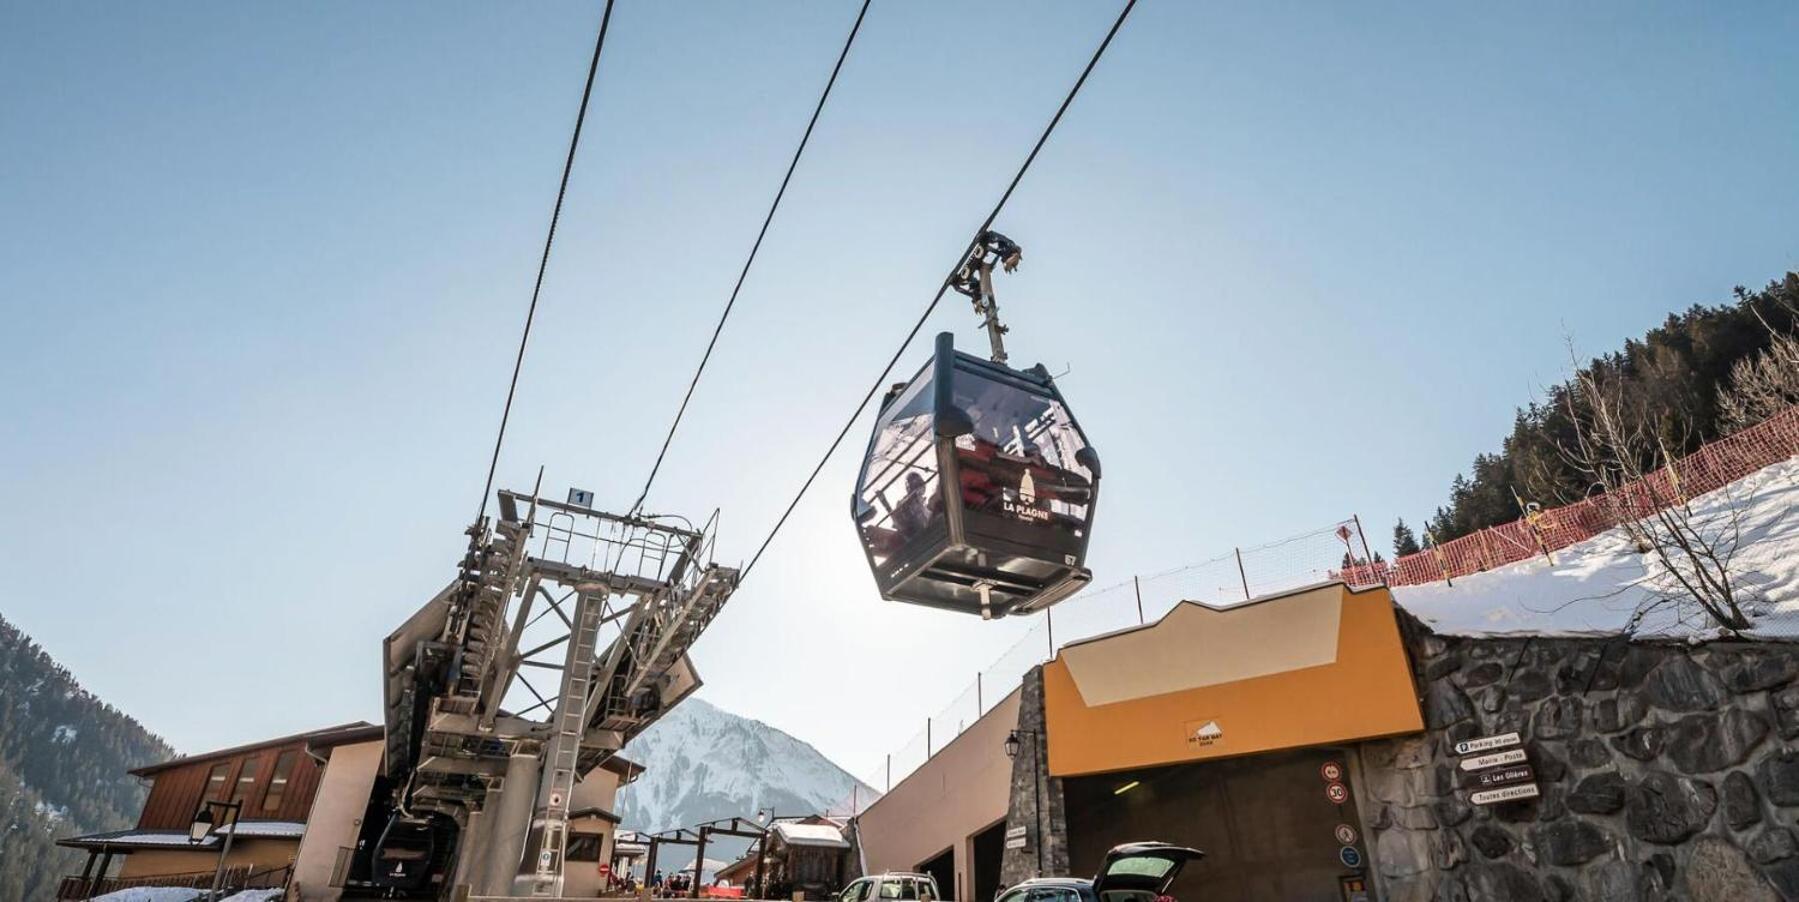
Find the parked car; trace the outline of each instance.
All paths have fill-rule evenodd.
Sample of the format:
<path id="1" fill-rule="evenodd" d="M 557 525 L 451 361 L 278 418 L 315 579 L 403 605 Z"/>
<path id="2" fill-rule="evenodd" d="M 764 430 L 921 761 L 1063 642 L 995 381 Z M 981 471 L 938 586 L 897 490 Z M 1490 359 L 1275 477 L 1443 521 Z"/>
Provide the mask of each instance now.
<path id="1" fill-rule="evenodd" d="M 1003 890 L 996 896 L 996 902 L 1155 902 L 1162 897 L 1187 862 L 1202 858 L 1204 853 L 1198 850 L 1159 842 L 1138 842 L 1116 846 L 1107 853 L 1097 874 L 1091 880 L 1071 877 L 1043 877 L 1030 879 Z"/>
<path id="2" fill-rule="evenodd" d="M 862 877 L 849 884 L 839 895 L 839 902 L 919 902 L 940 902 L 943 898 L 933 877 L 928 874 L 904 872 L 890 872 L 885 874 Z"/>

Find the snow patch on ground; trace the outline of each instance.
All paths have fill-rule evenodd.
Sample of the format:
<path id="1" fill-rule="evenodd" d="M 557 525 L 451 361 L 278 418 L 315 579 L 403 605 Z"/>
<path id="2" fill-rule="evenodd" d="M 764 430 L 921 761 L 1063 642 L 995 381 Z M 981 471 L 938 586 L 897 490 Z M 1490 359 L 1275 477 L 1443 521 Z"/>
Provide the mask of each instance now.
<path id="1" fill-rule="evenodd" d="M 1556 552 L 1554 565 L 1540 557 L 1454 580 L 1393 589 L 1396 602 L 1438 633 L 1465 636 L 1614 636 L 1624 633 L 1645 637 L 1704 640 L 1721 634 L 1694 601 L 1682 601 L 1679 586 L 1651 555 L 1641 554 L 1620 528 Z M 1734 516 L 1738 535 L 1729 570 L 1754 624 L 1748 635 L 1764 638 L 1799 638 L 1799 475 L 1799 460 L 1789 460 L 1766 468 L 1691 502 L 1698 522 L 1721 529 Z"/>
<path id="2" fill-rule="evenodd" d="M 73 742 L 78 736 L 78 730 L 72 726 L 67 724 L 57 725 L 53 733 L 52 741 L 57 744 L 68 744 Z"/>

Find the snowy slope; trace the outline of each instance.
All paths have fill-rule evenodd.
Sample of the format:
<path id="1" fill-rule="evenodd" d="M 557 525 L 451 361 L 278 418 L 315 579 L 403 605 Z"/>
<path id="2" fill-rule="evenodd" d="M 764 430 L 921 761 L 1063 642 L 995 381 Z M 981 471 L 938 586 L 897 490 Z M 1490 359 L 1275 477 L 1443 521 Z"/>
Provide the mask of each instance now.
<path id="1" fill-rule="evenodd" d="M 1640 636 L 1703 639 L 1718 634 L 1694 602 L 1679 603 L 1678 584 L 1648 555 L 1639 554 L 1621 530 L 1615 529 L 1557 552 L 1554 566 L 1539 558 L 1442 583 L 1394 588 L 1396 602 L 1438 633 L 1461 635 L 1613 636 L 1628 631 Z M 1756 622 L 1751 634 L 1771 638 L 1799 638 L 1799 477 L 1799 459 L 1771 466 L 1693 501 L 1696 520 L 1722 527 L 1736 517 L 1735 553 L 1730 568 L 1735 586 L 1752 600 L 1746 610 Z M 1633 628 L 1632 619 L 1643 608 L 1653 609 Z"/>
<path id="2" fill-rule="evenodd" d="M 811 746 L 766 724 L 726 712 L 698 698 L 689 698 L 630 743 L 623 755 L 647 768 L 638 781 L 620 791 L 617 806 L 625 829 L 657 831 L 729 816 L 754 817 L 759 808 L 772 808 L 777 815 L 818 813 L 851 797 L 852 784 L 871 797 L 874 791 L 861 784 Z"/>

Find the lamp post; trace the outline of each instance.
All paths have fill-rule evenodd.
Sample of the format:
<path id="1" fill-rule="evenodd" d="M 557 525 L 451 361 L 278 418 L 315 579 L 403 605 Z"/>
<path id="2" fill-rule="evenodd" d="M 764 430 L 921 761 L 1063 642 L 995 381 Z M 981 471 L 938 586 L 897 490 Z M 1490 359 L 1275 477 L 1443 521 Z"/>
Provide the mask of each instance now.
<path id="1" fill-rule="evenodd" d="M 769 898 L 766 887 L 766 859 L 769 841 L 768 835 L 774 815 L 773 808 L 762 808 L 757 811 L 755 820 L 762 834 L 756 841 L 757 851 L 757 859 L 754 875 L 756 897 L 764 899 Z"/>
<path id="2" fill-rule="evenodd" d="M 231 848 L 242 805 L 241 801 L 209 801 L 204 801 L 191 823 L 188 839 L 190 843 L 197 845 L 204 842 L 220 822 L 214 815 L 214 808 L 220 810 L 226 829 L 225 840 L 222 846 L 212 885 L 205 899 L 210 900 L 217 899 L 222 889 L 224 871 L 228 855 Z"/>
<path id="3" fill-rule="evenodd" d="M 1041 763 L 1038 757 L 1038 732 L 1015 729 L 1009 732 L 1004 742 L 1004 750 L 1009 759 L 1016 759 L 1023 744 L 1020 737 L 1028 735 L 1031 739 L 1032 757 L 1031 761 L 1033 798 L 1033 822 L 1029 828 L 1031 838 L 1034 848 L 1038 876 L 1042 876 L 1043 862 L 1041 827 L 1044 817 L 1041 807 L 1040 776 L 1039 771 Z"/>

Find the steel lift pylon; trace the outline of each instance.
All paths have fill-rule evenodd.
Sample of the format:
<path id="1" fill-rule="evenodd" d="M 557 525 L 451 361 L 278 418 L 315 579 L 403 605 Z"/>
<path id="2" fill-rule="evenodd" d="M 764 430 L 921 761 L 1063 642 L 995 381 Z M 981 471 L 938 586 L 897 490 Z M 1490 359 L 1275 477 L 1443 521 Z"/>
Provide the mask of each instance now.
<path id="1" fill-rule="evenodd" d="M 571 492 L 569 502 L 550 501 L 532 493 L 499 492 L 496 522 L 473 527 L 459 576 L 387 638 L 383 652 L 387 739 L 386 771 L 395 788 L 392 821 L 372 859 L 376 882 L 464 885 L 476 896 L 560 896 L 571 798 L 579 781 L 701 684 L 687 653 L 732 594 L 740 572 L 711 562 L 717 515 L 698 529 L 682 518 L 615 515 L 580 505 L 587 493 Z M 454 846 L 427 875 L 417 849 Z M 526 675 L 533 670 L 558 671 L 556 689 L 547 693 Z"/>

